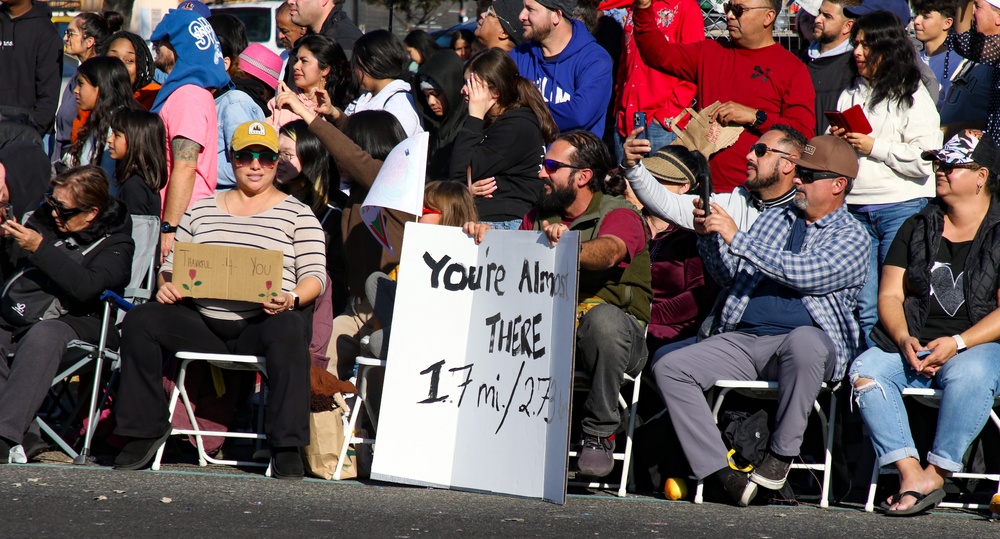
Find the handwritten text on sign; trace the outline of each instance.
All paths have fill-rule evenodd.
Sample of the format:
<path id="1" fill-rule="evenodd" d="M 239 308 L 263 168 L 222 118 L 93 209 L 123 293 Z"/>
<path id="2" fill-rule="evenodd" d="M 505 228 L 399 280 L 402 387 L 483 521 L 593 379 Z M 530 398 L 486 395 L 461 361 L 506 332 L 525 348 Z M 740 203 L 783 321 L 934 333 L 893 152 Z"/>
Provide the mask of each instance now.
<path id="1" fill-rule="evenodd" d="M 172 281 L 184 296 L 198 298 L 224 299 L 262 303 L 281 294 L 283 265 L 283 254 L 279 251 L 182 242 L 174 244 L 174 269 Z"/>
<path id="2" fill-rule="evenodd" d="M 373 466 L 373 478 L 409 483 L 460 488 L 542 498 L 562 503 L 565 498 L 565 480 L 578 250 L 577 234 L 563 237 L 555 248 L 540 233 L 491 231 L 479 247 L 458 228 L 408 224 L 403 248 L 378 436 L 379 446 Z"/>

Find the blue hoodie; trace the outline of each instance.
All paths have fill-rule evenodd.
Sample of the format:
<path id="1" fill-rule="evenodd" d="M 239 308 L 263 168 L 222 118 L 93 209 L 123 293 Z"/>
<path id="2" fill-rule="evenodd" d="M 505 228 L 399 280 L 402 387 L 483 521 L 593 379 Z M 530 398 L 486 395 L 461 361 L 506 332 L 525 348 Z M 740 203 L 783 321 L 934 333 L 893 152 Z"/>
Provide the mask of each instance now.
<path id="1" fill-rule="evenodd" d="M 562 132 L 578 129 L 589 130 L 599 137 L 603 137 L 608 105 L 612 95 L 613 77 L 613 63 L 609 55 L 596 41 L 581 21 L 572 18 L 573 33 L 570 41 L 562 52 L 553 58 L 544 58 L 540 44 L 533 42 L 526 42 L 509 53 L 515 61 L 522 76 L 535 83 L 546 102 L 556 124 Z"/>
<path id="2" fill-rule="evenodd" d="M 171 93 L 184 85 L 191 84 L 206 89 L 227 87 L 231 79 L 226 72 L 222 53 L 215 33 L 208 21 L 194 11 L 181 9 L 171 9 L 153 31 L 150 40 L 155 42 L 167 36 L 176 54 L 176 63 L 158 93 L 151 112 L 159 112 Z"/>

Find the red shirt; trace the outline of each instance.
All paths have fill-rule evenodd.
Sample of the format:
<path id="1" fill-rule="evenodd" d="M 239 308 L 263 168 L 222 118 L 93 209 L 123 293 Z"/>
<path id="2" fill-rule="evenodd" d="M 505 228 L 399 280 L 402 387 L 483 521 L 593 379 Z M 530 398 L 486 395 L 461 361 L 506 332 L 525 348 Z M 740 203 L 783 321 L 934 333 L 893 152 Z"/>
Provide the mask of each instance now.
<path id="1" fill-rule="evenodd" d="M 670 121 L 687 107 L 691 106 L 697 89 L 693 82 L 687 82 L 647 66 L 640 56 L 634 37 L 634 27 L 631 6 L 624 23 L 623 46 L 615 86 L 615 127 L 624 138 L 633 130 L 633 113 L 641 111 L 647 113 L 648 121 L 656 120 L 663 126 L 668 126 Z M 693 43 L 705 40 L 703 15 L 696 0 L 655 0 L 652 5 L 656 15 L 656 26 L 667 41 L 673 43 Z M 678 125 L 683 128 L 686 124 L 686 120 Z"/>
<path id="2" fill-rule="evenodd" d="M 708 40 L 690 44 L 673 44 L 666 41 L 659 29 L 655 9 L 634 10 L 635 37 L 643 59 L 649 66 L 697 85 L 696 95 L 699 109 L 718 101 L 723 103 L 731 101 L 766 112 L 767 120 L 757 128 L 746 128 L 734 145 L 712 156 L 710 166 L 715 192 L 726 193 L 745 183 L 747 156 L 753 143 L 776 123 L 789 125 L 807 136 L 815 131 L 815 91 L 808 69 L 800 60 L 777 43 L 760 49 L 744 49 L 729 41 L 724 43 Z"/>

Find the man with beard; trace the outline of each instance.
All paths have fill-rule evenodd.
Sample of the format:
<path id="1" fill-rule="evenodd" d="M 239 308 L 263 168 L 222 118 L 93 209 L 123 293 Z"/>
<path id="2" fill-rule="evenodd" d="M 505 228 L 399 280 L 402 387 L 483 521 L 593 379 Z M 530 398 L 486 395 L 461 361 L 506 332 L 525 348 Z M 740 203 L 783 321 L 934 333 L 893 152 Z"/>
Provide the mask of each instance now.
<path id="1" fill-rule="evenodd" d="M 817 120 L 815 135 L 827 133 L 829 123 L 823 112 L 837 110 L 837 102 L 842 91 L 848 87 L 856 75 L 854 68 L 853 49 L 849 40 L 854 19 L 847 17 L 844 12 L 844 7 L 857 6 L 861 4 L 860 0 L 824 0 L 820 6 L 818 15 L 815 20 L 813 34 L 815 41 L 803 54 L 802 59 L 808 67 L 816 93 L 815 107 Z"/>
<path id="2" fill-rule="evenodd" d="M 562 134 L 547 151 L 540 176 L 544 184 L 543 200 L 526 214 L 519 229 L 543 231 L 552 244 L 556 244 L 563 233 L 572 230 L 580 233 L 578 328 L 576 338 L 576 370 L 585 372 L 591 381 L 590 390 L 583 404 L 582 443 L 578 464 L 579 474 L 602 478 L 612 470 L 615 435 L 621 421 L 618 405 L 619 392 L 626 372 L 633 377 L 642 370 L 648 355 L 643 331 L 649 321 L 652 292 L 646 230 L 639 211 L 623 197 L 624 183 L 620 177 L 608 176 L 614 164 L 606 145 L 590 131 L 576 131 Z M 482 240 L 489 226 L 470 222 L 463 228 L 478 241 Z"/>
<path id="3" fill-rule="evenodd" d="M 802 133 L 786 125 L 776 123 L 752 145 L 746 156 L 746 181 L 732 192 L 712 195 L 712 202 L 722 207 L 736 222 L 740 230 L 747 231 L 760 214 L 768 208 L 784 206 L 791 202 L 795 193 L 793 182 L 796 168 L 785 157 L 799 157 L 808 140 Z M 694 229 L 694 218 L 691 212 L 693 201 L 700 197 L 696 194 L 678 194 L 662 189 L 640 160 L 651 151 L 650 140 L 636 138 L 638 131 L 633 131 L 624 144 L 625 156 L 622 163 L 625 168 L 625 176 L 639 200 L 654 215 L 686 229 Z"/>
<path id="4" fill-rule="evenodd" d="M 866 233 L 848 211 L 844 201 L 858 171 L 858 162 L 850 144 L 829 134 L 811 139 L 799 158 L 785 157 L 797 167 L 794 204 L 765 210 L 748 231 L 741 231 L 721 205 L 713 204 L 709 215 L 696 208 L 695 227 L 700 235 L 699 248 L 707 270 L 719 284 L 731 288 L 709 338 L 664 356 L 653 369 L 680 443 L 696 477 L 716 479 L 739 506 L 747 506 L 760 486 L 772 490 L 783 488 L 792 459 L 798 455 L 810 411 L 823 383 L 841 380 L 859 342 L 859 325 L 854 315 L 857 295 L 866 281 L 871 244 Z M 776 423 L 764 461 L 749 475 L 729 467 L 727 453 L 704 395 L 719 380 L 763 380 L 779 382 Z"/>

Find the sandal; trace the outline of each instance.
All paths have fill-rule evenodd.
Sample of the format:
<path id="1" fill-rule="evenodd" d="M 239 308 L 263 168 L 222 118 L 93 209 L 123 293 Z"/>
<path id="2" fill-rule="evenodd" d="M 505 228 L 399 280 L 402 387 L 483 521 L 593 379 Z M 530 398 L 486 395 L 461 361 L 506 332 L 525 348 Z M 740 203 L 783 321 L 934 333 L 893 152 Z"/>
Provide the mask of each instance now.
<path id="1" fill-rule="evenodd" d="M 945 497 L 945 491 L 942 489 L 937 489 L 927 494 L 923 494 L 915 491 L 906 491 L 896 495 L 895 500 L 900 500 L 905 496 L 912 496 L 917 502 L 909 508 L 902 510 L 887 510 L 885 514 L 889 516 L 897 517 L 918 515 L 937 507 Z"/>

